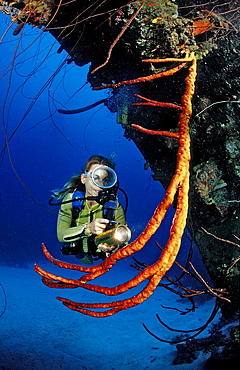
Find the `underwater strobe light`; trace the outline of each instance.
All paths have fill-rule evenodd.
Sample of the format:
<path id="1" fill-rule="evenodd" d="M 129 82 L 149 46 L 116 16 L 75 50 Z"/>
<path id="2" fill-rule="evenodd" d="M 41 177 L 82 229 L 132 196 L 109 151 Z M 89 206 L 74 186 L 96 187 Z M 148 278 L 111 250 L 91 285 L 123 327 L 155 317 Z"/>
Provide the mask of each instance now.
<path id="1" fill-rule="evenodd" d="M 99 244 L 116 245 L 128 242 L 130 240 L 131 236 L 131 230 L 125 225 L 118 225 L 118 226 L 104 232 L 100 234 L 95 237 L 95 243 L 98 247 Z"/>

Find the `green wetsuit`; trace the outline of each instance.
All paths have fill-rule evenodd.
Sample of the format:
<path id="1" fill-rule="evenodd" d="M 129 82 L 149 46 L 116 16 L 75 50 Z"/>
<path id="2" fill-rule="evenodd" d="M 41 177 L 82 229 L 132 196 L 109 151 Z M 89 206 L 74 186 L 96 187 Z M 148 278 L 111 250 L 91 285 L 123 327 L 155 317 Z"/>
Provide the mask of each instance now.
<path id="1" fill-rule="evenodd" d="M 83 208 L 80 212 L 76 220 L 73 220 L 72 213 L 72 203 L 68 203 L 62 204 L 58 215 L 57 228 L 57 237 L 60 242 L 74 243 L 78 243 L 83 252 L 92 254 L 97 255 L 95 253 L 97 248 L 93 249 L 94 248 L 93 237 L 85 229 L 85 224 L 89 223 L 98 218 L 103 218 L 103 206 L 97 203 L 92 206 L 91 207 L 89 203 L 86 199 L 83 204 Z M 126 224 L 126 220 L 125 216 L 124 211 L 121 205 L 117 202 L 116 209 L 114 213 L 114 221 L 115 221 L 121 224 Z M 73 193 L 70 193 L 65 196 L 64 201 L 72 199 Z M 102 258 L 103 253 L 102 252 L 98 255 Z M 92 263 L 91 261 L 86 263 Z M 91 242 L 91 248 L 90 245 L 90 240 Z"/>

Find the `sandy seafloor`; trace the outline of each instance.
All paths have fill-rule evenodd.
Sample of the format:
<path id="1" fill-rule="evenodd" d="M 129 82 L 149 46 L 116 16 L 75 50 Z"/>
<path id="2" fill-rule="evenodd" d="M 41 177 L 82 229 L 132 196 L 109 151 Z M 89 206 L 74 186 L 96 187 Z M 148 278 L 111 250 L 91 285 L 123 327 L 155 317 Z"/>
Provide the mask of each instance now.
<path id="1" fill-rule="evenodd" d="M 198 306 L 197 311 L 182 315 L 175 311 L 162 308 L 160 304 L 184 310 L 189 307 L 188 302 L 162 288 L 157 288 L 153 296 L 140 305 L 107 318 L 93 318 L 68 309 L 55 299 L 56 295 L 82 302 L 110 301 L 114 299 L 81 289 L 65 290 L 50 289 L 42 284 L 40 276 L 35 273 L 32 266 L 25 268 L 17 268 L 0 266 L 0 281 L 5 290 L 7 299 L 7 307 L 5 312 L 0 318 L 1 329 L 0 364 L 0 369 L 10 370 L 30 369 L 34 370 L 47 369 L 60 369 L 64 370 L 85 369 L 90 370 L 131 369 L 198 370 L 203 369 L 204 363 L 210 355 L 200 353 L 198 358 L 192 364 L 172 365 L 173 360 L 177 352 L 174 345 L 160 342 L 146 332 L 142 325 L 143 321 L 150 330 L 163 339 L 172 340 L 177 333 L 169 332 L 160 325 L 156 318 L 156 312 L 169 326 L 181 329 L 192 329 L 201 326 L 208 318 L 214 305 L 214 300 L 207 300 Z M 126 279 L 132 275 L 132 269 L 123 262 L 114 274 L 110 272 L 97 281 L 106 286 L 111 278 L 111 285 Z M 80 277 L 78 273 L 65 271 L 47 262 L 40 265 L 49 271 L 74 278 Z M 2 289 L 0 295 L 1 312 L 4 305 L 4 299 Z M 200 336 L 207 336 L 208 328 Z M 213 322 L 218 321 L 218 315 Z"/>

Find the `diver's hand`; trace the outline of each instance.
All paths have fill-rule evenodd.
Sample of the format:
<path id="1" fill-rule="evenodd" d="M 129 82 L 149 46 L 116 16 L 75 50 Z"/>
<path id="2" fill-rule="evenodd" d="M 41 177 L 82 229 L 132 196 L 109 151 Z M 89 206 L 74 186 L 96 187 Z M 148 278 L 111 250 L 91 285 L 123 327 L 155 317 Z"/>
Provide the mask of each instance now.
<path id="1" fill-rule="evenodd" d="M 115 245 L 100 244 L 96 247 L 99 249 L 104 252 L 110 252 L 116 248 L 116 245 Z"/>
<path id="2" fill-rule="evenodd" d="M 98 218 L 96 219 L 90 223 L 86 225 L 86 230 L 88 233 L 95 234 L 100 234 L 105 231 L 105 229 L 109 221 L 108 219 Z"/>

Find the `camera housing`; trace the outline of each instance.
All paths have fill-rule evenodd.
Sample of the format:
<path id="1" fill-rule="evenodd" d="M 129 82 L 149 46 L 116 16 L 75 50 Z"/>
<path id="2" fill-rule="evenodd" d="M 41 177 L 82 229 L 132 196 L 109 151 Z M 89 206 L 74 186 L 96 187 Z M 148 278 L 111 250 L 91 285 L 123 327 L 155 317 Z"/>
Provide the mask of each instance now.
<path id="1" fill-rule="evenodd" d="M 120 225 L 122 224 L 116 226 L 116 223 L 114 223 L 114 226 L 100 234 L 96 236 L 94 241 L 97 246 L 100 244 L 115 245 L 117 245 L 125 243 L 129 241 L 131 237 L 131 230 L 125 225 Z"/>

